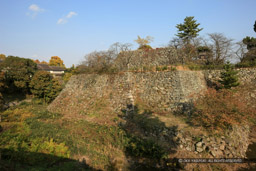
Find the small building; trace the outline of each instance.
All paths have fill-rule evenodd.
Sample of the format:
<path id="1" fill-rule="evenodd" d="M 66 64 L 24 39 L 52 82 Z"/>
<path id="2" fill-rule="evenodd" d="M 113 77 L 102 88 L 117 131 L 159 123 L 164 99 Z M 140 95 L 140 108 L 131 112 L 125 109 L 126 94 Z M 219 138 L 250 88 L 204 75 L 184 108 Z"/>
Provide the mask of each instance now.
<path id="1" fill-rule="evenodd" d="M 56 76 L 60 76 L 64 74 L 64 72 L 66 69 L 62 67 L 54 66 L 50 66 L 46 64 L 37 64 L 38 71 L 39 70 L 46 71 L 51 73 L 52 75 Z"/>

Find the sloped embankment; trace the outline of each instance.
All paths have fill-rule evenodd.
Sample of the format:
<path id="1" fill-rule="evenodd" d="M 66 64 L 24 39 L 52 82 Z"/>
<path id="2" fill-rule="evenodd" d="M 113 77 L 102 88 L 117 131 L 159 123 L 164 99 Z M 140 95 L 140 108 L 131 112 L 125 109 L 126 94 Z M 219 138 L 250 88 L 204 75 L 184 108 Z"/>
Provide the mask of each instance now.
<path id="1" fill-rule="evenodd" d="M 167 72 L 152 72 L 136 73 L 128 72 L 111 75 L 104 75 L 91 74 L 77 75 L 73 76 L 59 96 L 49 105 L 48 109 L 53 112 L 61 113 L 67 115 L 81 115 L 90 113 L 90 111 L 96 111 L 103 107 L 106 113 L 119 112 L 126 107 L 129 102 L 129 98 L 133 98 L 136 102 L 141 101 L 152 109 L 164 111 L 170 111 L 174 109 L 179 105 L 190 101 L 198 94 L 207 89 L 203 73 L 200 71 L 169 71 Z"/>

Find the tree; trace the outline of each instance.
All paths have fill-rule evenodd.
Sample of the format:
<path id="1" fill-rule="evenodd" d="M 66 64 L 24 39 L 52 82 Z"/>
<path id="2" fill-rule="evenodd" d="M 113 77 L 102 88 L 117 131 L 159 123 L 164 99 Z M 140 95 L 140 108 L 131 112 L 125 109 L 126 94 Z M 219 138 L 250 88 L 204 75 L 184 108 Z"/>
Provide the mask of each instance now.
<path id="1" fill-rule="evenodd" d="M 252 37 L 248 37 L 248 36 L 244 38 L 243 41 L 244 44 L 247 45 L 247 48 L 249 51 L 255 48 L 256 48 L 256 38 Z"/>
<path id="2" fill-rule="evenodd" d="M 54 100 L 58 95 L 62 89 L 61 85 L 58 79 L 57 78 L 53 78 L 50 83 L 48 87 L 47 88 L 46 92 L 45 101 L 48 103 Z"/>
<path id="3" fill-rule="evenodd" d="M 246 62 L 253 64 L 251 65 L 255 65 L 256 59 L 256 38 L 252 37 L 248 37 L 247 35 L 247 37 L 243 39 L 243 42 L 247 47 L 248 52 L 245 54 L 241 60 L 242 63 L 248 63 Z"/>
<path id="4" fill-rule="evenodd" d="M 188 17 L 186 17 L 183 24 L 177 24 L 176 27 L 178 30 L 178 34 L 175 36 L 177 36 L 183 40 L 186 44 L 189 44 L 191 40 L 192 39 L 198 36 L 198 34 L 202 29 L 203 31 L 203 28 L 199 28 L 197 27 L 201 24 L 199 23 L 195 23 L 198 21 L 194 20 L 194 17 L 192 16 Z"/>
<path id="5" fill-rule="evenodd" d="M 47 64 L 48 66 L 48 62 L 44 61 L 42 61 L 41 64 Z"/>
<path id="6" fill-rule="evenodd" d="M 178 49 L 182 47 L 183 45 L 182 39 L 175 37 L 173 37 L 169 42 L 169 46 L 171 47 L 175 47 L 173 48 Z"/>
<path id="7" fill-rule="evenodd" d="M 57 56 L 52 56 L 49 62 L 50 67 L 51 66 L 54 66 L 65 67 L 63 60 L 59 57 Z"/>
<path id="8" fill-rule="evenodd" d="M 238 78 L 237 73 L 238 75 L 238 71 L 236 71 L 234 70 L 234 66 L 232 65 L 228 62 L 224 67 L 225 72 L 221 72 L 221 79 L 219 81 L 223 86 L 226 89 L 231 89 L 229 88 L 235 87 L 239 85 Z"/>
<path id="9" fill-rule="evenodd" d="M 37 64 L 40 64 L 41 62 L 37 59 L 36 60 L 32 60 Z"/>
<path id="10" fill-rule="evenodd" d="M 5 73 L 2 71 L 0 71 L 0 93 L 3 92 L 4 88 L 8 87 L 6 85 Z"/>
<path id="11" fill-rule="evenodd" d="M 24 92 L 25 93 L 29 93 L 29 84 L 31 80 L 32 77 L 37 69 L 37 64 L 32 61 L 31 59 L 27 59 L 13 56 L 8 56 L 4 61 L 2 65 L 1 64 L 2 70 L 4 70 L 5 71 L 7 84 L 10 87 L 12 87 L 20 90 Z"/>
<path id="12" fill-rule="evenodd" d="M 209 64 L 212 64 L 212 50 L 207 46 L 198 46 L 197 48 L 198 56 L 201 62 L 205 62 L 203 63 L 207 65 Z"/>
<path id="13" fill-rule="evenodd" d="M 5 102 L 1 93 L 0 91 L 0 113 L 4 108 L 4 106 Z M 1 112 L 0 114 L 0 123 L 1 121 Z M 0 130 L 1 132 L 1 128 L 0 126 Z"/>
<path id="14" fill-rule="evenodd" d="M 256 33 L 256 20 L 254 26 L 254 30 Z"/>
<path id="15" fill-rule="evenodd" d="M 221 64 L 225 62 L 228 58 L 231 58 L 233 54 L 232 49 L 233 43 L 233 39 L 228 38 L 221 33 L 211 33 L 213 34 L 208 34 L 208 35 L 210 39 L 211 45 L 210 43 L 209 48 L 210 46 L 213 53 L 213 63 L 216 64 Z"/>
<path id="16" fill-rule="evenodd" d="M 5 60 L 6 58 L 7 57 L 3 54 L 0 54 L 0 60 Z"/>
<path id="17" fill-rule="evenodd" d="M 110 48 L 110 50 L 113 49 L 113 46 L 118 48 L 116 49 L 118 50 L 115 50 L 116 57 L 113 62 L 114 68 L 117 68 L 118 71 L 125 70 L 127 70 L 130 63 L 134 54 L 134 50 L 133 52 L 131 48 L 132 46 L 132 44 L 127 43 L 121 44 L 123 43 L 117 43 L 113 44 Z M 118 46 L 115 45 L 117 44 Z"/>
<path id="18" fill-rule="evenodd" d="M 108 51 L 111 51 L 113 55 L 112 58 L 114 60 L 116 59 L 118 55 L 122 52 L 130 51 L 132 46 L 132 44 L 128 43 L 124 43 L 124 44 L 117 42 L 113 44 L 112 44 L 109 49 Z"/>
<path id="19" fill-rule="evenodd" d="M 235 54 L 238 58 L 241 62 L 243 60 L 245 56 L 247 51 L 248 51 L 247 48 L 247 46 L 241 41 L 236 43 L 237 48 L 236 49 Z"/>
<path id="20" fill-rule="evenodd" d="M 42 99 L 46 102 L 48 103 L 52 101 L 58 94 L 61 90 L 61 86 L 59 82 L 50 75 L 51 74 L 45 71 L 39 71 L 37 72 L 36 72 L 32 79 L 30 83 L 31 92 L 37 97 Z"/>
<path id="21" fill-rule="evenodd" d="M 139 44 L 139 48 L 137 49 L 151 49 L 153 48 L 149 45 L 147 45 L 153 41 L 153 37 L 149 36 L 145 37 L 147 38 L 141 38 L 139 35 L 138 38 L 139 39 L 133 40 Z"/>

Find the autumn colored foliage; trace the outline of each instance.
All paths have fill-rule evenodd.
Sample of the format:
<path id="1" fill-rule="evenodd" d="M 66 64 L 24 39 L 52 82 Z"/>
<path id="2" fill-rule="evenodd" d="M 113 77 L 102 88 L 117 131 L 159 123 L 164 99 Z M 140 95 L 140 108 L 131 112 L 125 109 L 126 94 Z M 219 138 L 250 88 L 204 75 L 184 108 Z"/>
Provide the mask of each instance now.
<path id="1" fill-rule="evenodd" d="M 225 89 L 218 91 L 214 89 L 208 89 L 205 95 L 200 97 L 194 104 L 194 111 L 192 115 L 191 120 L 194 125 L 200 125 L 212 131 L 214 130 L 218 131 L 222 131 L 230 128 L 235 124 L 242 124 L 247 122 L 255 116 L 252 115 L 256 113 L 256 109 L 247 103 L 245 94 L 244 96 L 242 92 L 235 92 L 229 91 Z"/>
<path id="2" fill-rule="evenodd" d="M 41 61 L 41 62 L 37 59 L 32 61 L 36 62 L 34 63 L 41 64 L 49 64 L 45 61 Z"/>
<path id="3" fill-rule="evenodd" d="M 49 62 L 50 67 L 51 66 L 54 66 L 65 67 L 63 60 L 59 57 L 57 56 L 52 56 Z"/>
<path id="4" fill-rule="evenodd" d="M 1 60 L 5 60 L 6 59 L 6 55 L 2 54 L 0 54 L 0 58 Z"/>

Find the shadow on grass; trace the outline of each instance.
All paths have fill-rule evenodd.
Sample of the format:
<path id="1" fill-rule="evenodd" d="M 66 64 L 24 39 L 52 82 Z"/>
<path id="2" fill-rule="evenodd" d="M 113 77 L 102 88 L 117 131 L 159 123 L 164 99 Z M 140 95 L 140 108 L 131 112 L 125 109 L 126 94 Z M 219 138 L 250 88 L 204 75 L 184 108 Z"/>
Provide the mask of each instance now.
<path id="1" fill-rule="evenodd" d="M 6 104 L 7 103 L 14 101 L 21 101 L 25 99 L 26 99 L 26 94 L 23 93 L 18 91 L 14 91 L 16 92 L 13 92 L 9 93 L 11 92 L 5 93 L 3 93 L 3 97 Z"/>
<path id="2" fill-rule="evenodd" d="M 0 170 L 2 171 L 19 170 L 91 170 L 93 171 L 97 169 L 92 168 L 86 164 L 86 161 L 79 162 L 79 161 L 47 154 L 41 153 L 30 152 L 19 150 L 21 151 L 16 151 L 8 149 L 0 149 Z"/>
<path id="3" fill-rule="evenodd" d="M 129 138 L 128 143 L 126 147 L 126 154 L 127 158 L 132 158 L 133 163 L 130 163 L 130 169 L 133 170 L 173 170 L 173 169 L 177 170 L 181 167 L 177 161 L 177 159 L 171 159 L 169 155 L 176 153 L 178 142 L 174 139 L 177 135 L 177 126 L 167 127 L 164 122 L 160 121 L 157 117 L 152 116 L 152 111 L 148 110 L 144 110 L 143 112 L 140 112 L 137 106 L 128 105 L 126 109 L 122 110 L 122 114 L 121 116 L 125 121 L 125 123 L 121 124 L 121 128 L 125 131 Z"/>

